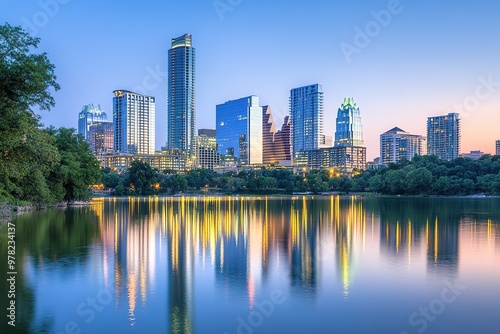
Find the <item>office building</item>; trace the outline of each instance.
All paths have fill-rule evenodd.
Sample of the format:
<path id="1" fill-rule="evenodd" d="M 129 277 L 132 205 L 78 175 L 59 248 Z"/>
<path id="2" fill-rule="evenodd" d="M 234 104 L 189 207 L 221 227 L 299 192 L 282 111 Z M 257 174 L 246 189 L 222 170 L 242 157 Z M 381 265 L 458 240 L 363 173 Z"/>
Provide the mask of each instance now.
<path id="1" fill-rule="evenodd" d="M 124 90 L 114 90 L 113 107 L 114 133 L 114 150 L 119 153 L 138 154 L 155 154 L 155 98 Z"/>
<path id="2" fill-rule="evenodd" d="M 195 151 L 196 159 L 195 168 L 209 169 L 213 169 L 218 166 L 220 162 L 219 155 L 217 151 L 216 136 L 216 130 L 210 129 L 199 129 L 198 134 L 195 138 Z"/>
<path id="3" fill-rule="evenodd" d="M 218 149 L 218 153 L 222 156 L 227 156 L 234 157 L 239 164 L 262 164 L 263 154 L 262 107 L 259 106 L 259 98 L 256 96 L 250 96 L 241 99 L 229 101 L 225 103 L 216 106 L 216 141 Z"/>
<path id="4" fill-rule="evenodd" d="M 398 127 L 395 127 L 380 135 L 380 151 L 382 164 L 386 165 L 390 163 L 395 163 L 403 159 L 411 161 L 415 155 L 425 155 L 427 150 L 426 138 L 420 135 L 411 134 Z"/>
<path id="5" fill-rule="evenodd" d="M 102 109 L 100 105 L 95 106 L 94 104 L 89 104 L 84 106 L 82 110 L 79 114 L 78 127 L 78 134 L 80 134 L 86 139 L 88 139 L 88 135 L 89 127 L 93 124 L 107 121 L 107 115 Z"/>
<path id="6" fill-rule="evenodd" d="M 194 140 L 196 124 L 196 103 L 195 99 L 196 95 L 195 82 L 196 78 L 195 73 L 195 50 L 192 46 L 192 36 L 186 33 L 185 35 L 172 39 L 171 46 L 168 52 L 168 96 L 167 119 L 167 148 L 172 149 L 177 148 L 190 155 L 194 154 Z"/>
<path id="7" fill-rule="evenodd" d="M 291 156 L 290 149 L 291 151 L 290 130 L 291 130 L 290 117 L 286 115 L 281 130 L 277 130 L 272 115 L 271 108 L 268 106 L 263 106 L 263 161 L 264 164 L 280 164 L 291 165 Z"/>
<path id="8" fill-rule="evenodd" d="M 448 115 L 428 117 L 427 126 L 428 155 L 434 155 L 443 160 L 452 160 L 458 158 L 460 153 L 461 130 L 460 123 L 460 117 L 458 113 L 449 113 Z"/>
<path id="9" fill-rule="evenodd" d="M 88 132 L 88 138 L 87 140 L 94 155 L 108 153 L 113 151 L 114 143 L 114 126 L 113 122 L 99 122 L 90 125 Z"/>
<path id="10" fill-rule="evenodd" d="M 360 109 L 355 103 L 353 98 L 345 98 L 341 106 L 338 110 L 336 121 L 335 143 L 334 144 L 335 147 L 344 146 L 363 146 L 363 129 L 361 121 Z"/>
<path id="11" fill-rule="evenodd" d="M 500 155 L 500 140 L 496 140 L 496 153 L 494 154 L 499 155 Z"/>
<path id="12" fill-rule="evenodd" d="M 307 86 L 292 89 L 290 93 L 290 112 L 292 127 L 292 155 L 295 160 L 296 153 L 300 151 L 314 150 L 320 148 L 321 138 L 323 134 L 323 93 L 321 84 L 315 84 Z"/>

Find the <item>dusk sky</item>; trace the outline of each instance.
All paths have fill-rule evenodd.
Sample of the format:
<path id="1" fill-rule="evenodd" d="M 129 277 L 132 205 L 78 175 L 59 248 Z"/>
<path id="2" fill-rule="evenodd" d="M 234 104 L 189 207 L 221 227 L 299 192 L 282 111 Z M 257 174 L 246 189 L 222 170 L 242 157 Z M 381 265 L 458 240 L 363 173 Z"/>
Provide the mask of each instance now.
<path id="1" fill-rule="evenodd" d="M 299 1 L 265 0 L 102 1 L 51 0 L 29 1 L 0 0 L 0 24 L 22 25 L 29 32 L 41 38 L 39 51 L 46 52 L 53 63 L 62 89 L 55 94 L 56 108 L 42 114 L 42 122 L 46 125 L 77 127 L 77 117 L 85 103 L 101 104 L 111 121 L 113 90 L 126 89 L 156 97 L 156 148 L 164 145 L 166 140 L 167 56 L 171 38 L 190 32 L 196 52 L 197 128 L 215 128 L 215 110 L 217 104 L 251 95 L 259 95 L 261 105 L 269 105 L 279 126 L 288 112 L 289 89 L 315 83 L 323 84 L 325 107 L 325 133 L 334 136 L 336 112 L 345 97 L 353 97 L 360 108 L 368 161 L 379 156 L 379 135 L 395 126 L 412 133 L 425 135 L 427 117 L 459 111 L 462 118 L 462 152 L 479 149 L 487 153 L 494 153 L 495 140 L 500 139 L 500 84 L 499 1 L 446 1 L 418 0 L 384 1 L 319 0 Z"/>

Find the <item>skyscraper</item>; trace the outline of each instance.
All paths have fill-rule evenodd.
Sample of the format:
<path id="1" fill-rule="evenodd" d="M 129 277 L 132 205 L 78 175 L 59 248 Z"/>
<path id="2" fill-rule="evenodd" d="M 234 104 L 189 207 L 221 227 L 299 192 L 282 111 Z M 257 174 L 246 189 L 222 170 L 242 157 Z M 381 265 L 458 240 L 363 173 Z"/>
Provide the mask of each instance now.
<path id="1" fill-rule="evenodd" d="M 460 153 L 460 141 L 461 137 L 460 124 L 460 118 L 458 113 L 450 113 L 447 115 L 432 117 L 428 117 L 427 126 L 428 150 L 428 155 L 434 155 L 444 160 L 452 160 L 458 158 Z"/>
<path id="2" fill-rule="evenodd" d="M 363 129 L 361 121 L 360 111 L 353 99 L 354 98 L 345 98 L 341 106 L 338 110 L 337 118 L 336 118 L 335 147 L 348 146 L 363 146 Z"/>
<path id="3" fill-rule="evenodd" d="M 294 159 L 297 152 L 305 150 L 314 150 L 319 148 L 321 141 L 321 136 L 323 133 L 323 93 L 321 84 L 315 84 L 307 86 L 292 89 L 290 93 L 290 111 L 292 127 L 292 146 L 293 154 L 292 159 Z"/>
<path id="4" fill-rule="evenodd" d="M 425 155 L 427 148 L 426 137 L 411 134 L 397 127 L 396 127 L 380 135 L 380 155 L 382 164 L 395 163 L 401 160 L 401 159 L 412 160 L 415 155 Z"/>
<path id="5" fill-rule="evenodd" d="M 92 124 L 96 123 L 105 122 L 107 121 L 107 115 L 102 109 L 100 105 L 95 106 L 94 104 L 89 104 L 84 106 L 82 110 L 79 114 L 78 127 L 78 134 L 83 135 L 85 139 L 88 139 L 88 134 L 89 128 Z"/>
<path id="6" fill-rule="evenodd" d="M 500 140 L 496 140 L 496 153 L 494 154 L 499 155 L 500 155 Z"/>
<path id="7" fill-rule="evenodd" d="M 155 98 L 124 90 L 116 90 L 114 93 L 113 104 L 114 134 L 114 150 L 120 153 L 139 154 L 154 154 L 155 150 Z"/>
<path id="8" fill-rule="evenodd" d="M 263 160 L 262 147 L 263 147 L 262 118 L 262 107 L 259 106 L 259 98 L 256 96 L 251 96 L 230 101 L 216 106 L 216 140 L 219 154 L 226 156 L 234 156 L 242 164 L 261 164 Z"/>
<path id="9" fill-rule="evenodd" d="M 167 119 L 167 149 L 177 148 L 188 154 L 194 154 L 195 144 L 194 140 L 196 124 L 195 89 L 195 50 L 192 46 L 192 38 L 189 33 L 171 40 L 171 47 L 168 52 L 168 96 Z"/>

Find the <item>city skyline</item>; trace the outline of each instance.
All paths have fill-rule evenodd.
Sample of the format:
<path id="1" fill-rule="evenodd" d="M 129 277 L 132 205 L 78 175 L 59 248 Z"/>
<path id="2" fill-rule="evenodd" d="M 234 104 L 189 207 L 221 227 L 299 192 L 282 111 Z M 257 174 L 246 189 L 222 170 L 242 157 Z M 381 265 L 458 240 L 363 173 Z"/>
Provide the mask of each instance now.
<path id="1" fill-rule="evenodd" d="M 5 22 L 24 26 L 27 31 L 41 38 L 40 51 L 46 52 L 54 64 L 62 90 L 55 93 L 56 107 L 50 112 L 41 112 L 42 122 L 46 125 L 77 127 L 76 117 L 82 106 L 90 103 L 101 104 L 105 112 L 110 113 L 112 109 L 111 92 L 118 87 L 157 97 L 156 149 L 165 144 L 167 72 L 166 57 L 169 38 L 187 33 L 195 35 L 197 50 L 197 128 L 215 128 L 215 106 L 236 96 L 259 95 L 262 104 L 271 106 L 278 129 L 288 112 L 288 93 L 291 87 L 298 87 L 314 82 L 322 83 L 325 97 L 325 135 L 332 136 L 335 130 L 335 114 L 340 102 L 347 96 L 353 96 L 363 113 L 365 143 L 369 161 L 379 155 L 379 134 L 397 125 L 411 133 L 425 135 L 427 117 L 455 112 L 461 113 L 462 122 L 462 152 L 477 150 L 495 154 L 493 144 L 499 136 L 494 126 L 497 122 L 500 103 L 500 75 L 497 63 L 500 47 L 493 42 L 497 26 L 494 13 L 498 12 L 498 4 L 489 3 L 478 6 L 472 1 L 455 1 L 454 6 L 426 1 L 413 2 L 401 1 L 395 10 L 385 1 L 359 1 L 354 4 L 313 1 L 304 6 L 294 3 L 255 1 L 232 6 L 230 11 L 217 11 L 211 2 L 201 4 L 181 3 L 140 5 L 125 1 L 122 7 L 114 3 L 54 1 L 57 6 L 48 7 L 37 2 L 27 4 L 5 3 L 0 6 Z M 132 39 L 141 39 L 148 48 L 132 48 L 123 53 L 121 45 Z M 103 23 L 98 26 L 73 24 L 85 17 L 91 17 Z M 249 42 L 256 43 L 263 52 L 249 53 Z M 302 47 L 301 39 L 318 48 Z M 129 26 L 125 23 L 137 17 L 137 25 Z M 303 24 L 297 24 L 296 17 L 306 17 Z M 176 15 L 189 9 L 190 16 Z M 255 17 L 267 24 L 255 25 Z M 136 16 L 138 9 L 144 10 L 144 15 Z M 484 126 L 482 119 L 492 120 Z M 390 17 L 382 17 L 390 9 Z M 367 34 L 367 27 L 376 29 Z M 475 22 L 471 26 L 462 22 Z"/>

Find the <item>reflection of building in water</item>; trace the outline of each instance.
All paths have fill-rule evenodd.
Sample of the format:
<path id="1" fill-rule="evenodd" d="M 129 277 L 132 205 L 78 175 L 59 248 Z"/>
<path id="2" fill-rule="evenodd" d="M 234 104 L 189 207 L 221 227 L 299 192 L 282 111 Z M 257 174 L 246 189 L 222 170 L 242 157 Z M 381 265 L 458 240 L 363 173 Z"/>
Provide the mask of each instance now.
<path id="1" fill-rule="evenodd" d="M 292 286 L 301 286 L 307 291 L 312 292 L 316 292 L 317 284 L 317 270 L 316 255 L 317 249 L 316 244 L 318 233 L 317 209 L 312 201 L 307 201 L 305 196 L 302 200 L 298 200 L 293 203 L 291 209 L 291 220 L 287 237 L 288 245 L 288 252 L 290 268 L 290 276 Z"/>
<path id="2" fill-rule="evenodd" d="M 100 219 L 103 248 L 103 272 L 106 286 L 109 278 L 108 257 L 114 256 L 114 274 L 115 296 L 118 305 L 122 299 L 127 301 L 131 326 L 135 323 L 138 304 L 146 305 L 148 289 L 154 282 L 156 268 L 155 264 L 156 260 L 158 227 L 152 213 L 153 206 L 157 206 L 157 199 L 136 199 L 130 198 L 128 205 L 117 205 L 116 201 L 99 202 L 95 209 Z M 108 216 L 103 218 L 103 212 L 107 212 Z"/>
<path id="3" fill-rule="evenodd" d="M 336 260 L 337 268 L 339 277 L 343 286 L 343 293 L 346 298 L 349 292 L 349 288 L 352 283 L 353 277 L 353 262 L 356 255 L 354 249 L 360 247 L 355 243 L 362 243 L 364 248 L 367 226 L 366 212 L 361 201 L 356 201 L 353 196 L 348 200 L 341 203 L 340 197 L 331 198 L 330 209 L 332 213 L 332 224 L 334 224 Z"/>
<path id="4" fill-rule="evenodd" d="M 436 268 L 439 271 L 449 271 L 456 274 L 458 263 L 458 259 L 459 221 L 449 220 L 450 221 L 445 221 L 436 217 L 434 221 L 429 219 L 426 223 L 425 230 L 426 242 L 427 248 L 428 266 Z"/>
<path id="5" fill-rule="evenodd" d="M 386 250 L 386 255 L 390 256 L 394 259 L 407 260 L 410 265 L 411 262 L 412 250 L 417 245 L 420 238 L 418 238 L 418 233 L 416 233 L 415 224 L 409 219 L 406 221 L 391 221 L 382 216 L 380 224 L 381 250 Z"/>
<path id="6" fill-rule="evenodd" d="M 194 219 L 194 214 L 197 210 L 197 202 L 183 197 L 178 201 L 174 201 L 170 198 L 170 203 L 164 205 L 162 209 L 162 221 L 166 225 L 168 245 L 167 249 L 168 275 L 168 301 L 169 333 L 190 333 L 194 332 L 192 315 L 193 309 L 194 262 L 195 244 L 195 233 L 197 233 L 197 223 Z"/>

